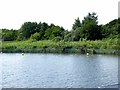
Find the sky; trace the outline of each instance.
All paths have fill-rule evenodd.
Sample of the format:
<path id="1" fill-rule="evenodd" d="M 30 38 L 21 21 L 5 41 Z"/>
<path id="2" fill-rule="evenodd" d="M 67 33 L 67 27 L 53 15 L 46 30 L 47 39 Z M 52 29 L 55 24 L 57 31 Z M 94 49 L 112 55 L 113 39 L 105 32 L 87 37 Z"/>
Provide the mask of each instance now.
<path id="1" fill-rule="evenodd" d="M 118 17 L 118 4 L 119 0 L 0 0 L 0 29 L 6 28 L 9 29 L 19 29 L 24 22 L 28 22 L 28 21 L 40 23 L 38 22 L 45 22 L 49 24 L 53 23 L 56 25 L 62 26 L 66 29 L 71 29 L 74 22 L 78 16 L 81 22 L 85 16 L 87 16 L 88 13 L 96 12 L 98 16 L 98 20 L 99 24 L 105 24 L 114 19 L 117 19 Z"/>

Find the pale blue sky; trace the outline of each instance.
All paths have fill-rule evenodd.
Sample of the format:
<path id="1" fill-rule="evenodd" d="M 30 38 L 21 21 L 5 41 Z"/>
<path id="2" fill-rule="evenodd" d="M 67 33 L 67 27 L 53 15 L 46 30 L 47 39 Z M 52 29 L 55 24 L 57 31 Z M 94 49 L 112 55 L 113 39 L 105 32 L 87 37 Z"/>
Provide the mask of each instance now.
<path id="1" fill-rule="evenodd" d="M 98 16 L 99 25 L 100 24 L 105 24 L 110 21 L 117 18 L 118 16 L 118 1 L 120 0 L 0 0 L 0 28 L 17 29 L 19 29 L 22 24 L 27 21 L 35 22 L 33 21 L 40 22 L 47 22 L 48 24 L 53 23 L 56 25 L 62 26 L 66 29 L 71 29 L 72 25 L 74 22 L 75 18 L 79 17 L 82 22 L 83 17 L 87 15 L 89 11 L 90 12 L 96 12 Z"/>

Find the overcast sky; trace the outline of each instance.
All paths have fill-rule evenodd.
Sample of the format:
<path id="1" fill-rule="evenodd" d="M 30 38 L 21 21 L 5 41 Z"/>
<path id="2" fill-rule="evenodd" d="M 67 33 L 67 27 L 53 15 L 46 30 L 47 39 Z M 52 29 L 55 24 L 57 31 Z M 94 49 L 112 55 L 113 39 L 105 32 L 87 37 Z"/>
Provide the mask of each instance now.
<path id="1" fill-rule="evenodd" d="M 74 22 L 75 18 L 79 17 L 82 22 L 83 17 L 87 15 L 89 11 L 90 12 L 96 12 L 98 16 L 99 25 L 100 24 L 105 24 L 110 21 L 117 18 L 118 16 L 118 1 L 120 0 L 0 0 L 0 28 L 17 29 L 19 29 L 21 25 L 25 22 L 29 21 L 34 22 L 34 21 L 39 23 L 40 21 L 42 22 L 46 22 L 49 24 L 53 23 L 56 25 L 62 26 L 66 29 L 71 29 L 72 25 Z"/>

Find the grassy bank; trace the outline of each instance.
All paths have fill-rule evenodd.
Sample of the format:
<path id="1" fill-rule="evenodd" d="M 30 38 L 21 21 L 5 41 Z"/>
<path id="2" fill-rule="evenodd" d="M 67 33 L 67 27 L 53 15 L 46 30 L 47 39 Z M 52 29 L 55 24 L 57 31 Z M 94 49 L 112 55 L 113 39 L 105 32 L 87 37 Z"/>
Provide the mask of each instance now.
<path id="1" fill-rule="evenodd" d="M 23 41 L 18 41 L 6 42 L 2 42 L 2 51 L 6 53 L 10 53 L 15 52 L 19 53 L 23 52 L 34 53 L 84 53 L 88 52 L 93 53 L 113 54 L 117 54 L 118 53 L 117 50 L 119 50 L 118 39 L 116 38 L 114 39 L 106 39 L 102 40 L 90 41 L 82 41 L 66 42 L 62 41 L 56 42 L 51 40 L 35 41 L 31 40 Z"/>

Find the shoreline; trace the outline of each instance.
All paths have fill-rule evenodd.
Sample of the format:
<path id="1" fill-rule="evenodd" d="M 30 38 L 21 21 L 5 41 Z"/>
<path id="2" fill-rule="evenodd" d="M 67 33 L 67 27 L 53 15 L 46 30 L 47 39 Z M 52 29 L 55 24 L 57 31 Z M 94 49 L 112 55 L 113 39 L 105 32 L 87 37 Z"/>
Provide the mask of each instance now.
<path id="1" fill-rule="evenodd" d="M 60 49 L 50 48 L 52 49 L 48 48 L 41 48 L 37 49 L 4 49 L 0 50 L 1 53 L 44 53 L 44 54 L 48 53 L 59 54 L 85 54 L 89 53 L 90 55 L 95 54 L 101 54 L 116 55 L 120 55 L 120 50 L 112 50 L 102 49 L 104 50 L 96 49 L 77 49 L 69 48 L 71 49 L 66 49 L 62 48 L 64 49 Z"/>

